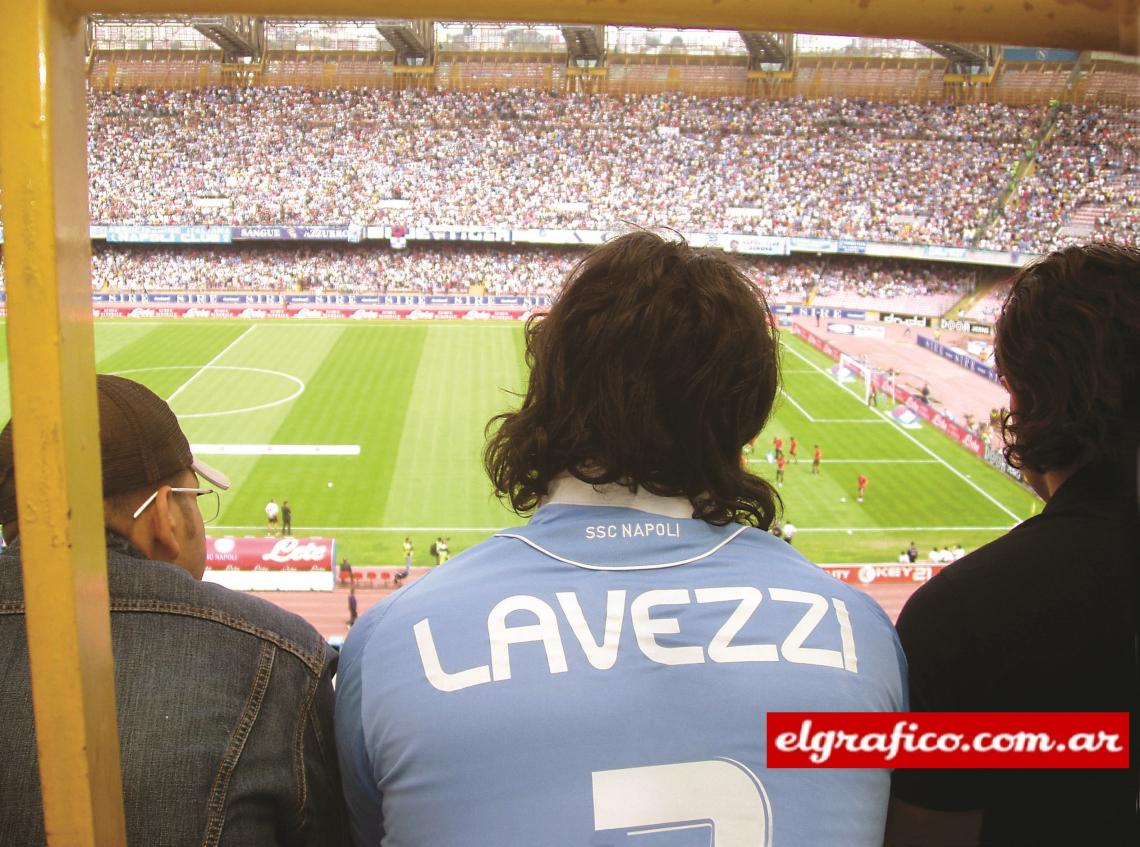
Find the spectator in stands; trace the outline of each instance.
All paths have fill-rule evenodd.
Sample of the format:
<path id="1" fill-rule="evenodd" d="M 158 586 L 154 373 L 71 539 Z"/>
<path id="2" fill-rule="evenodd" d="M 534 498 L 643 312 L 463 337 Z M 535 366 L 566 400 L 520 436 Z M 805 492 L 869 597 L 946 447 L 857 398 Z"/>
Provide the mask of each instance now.
<path id="1" fill-rule="evenodd" d="M 1081 106 L 1060 113 L 1052 136 L 1036 147 L 1034 171 L 1023 177 L 999 216 L 987 226 L 1029 141 L 1039 133 L 1048 113 L 1040 107 L 984 103 L 891 103 L 852 98 L 784 99 L 691 96 L 675 92 L 635 95 L 556 93 L 534 89 L 416 92 L 367 87 L 326 89 L 258 86 L 167 91 L 128 88 L 88 93 L 91 218 L 95 224 L 160 224 L 289 225 L 330 223 L 411 227 L 446 223 L 525 228 L 614 229 L 622 221 L 674 226 L 683 231 L 731 232 L 965 246 L 1038 252 L 1064 244 L 1074 230 L 1134 243 L 1140 235 L 1140 182 L 1135 140 L 1140 121 L 1137 107 Z M 448 278 L 440 285 L 454 291 L 463 280 Z"/>
<path id="2" fill-rule="evenodd" d="M 897 624 L 908 658 L 912 708 L 919 711 L 1137 712 L 1136 585 L 1140 527 L 1137 512 L 1137 452 L 1140 445 L 1140 251 L 1106 244 L 1064 249 L 1018 273 L 997 327 L 997 360 L 1011 394 L 1010 415 L 1005 418 L 1006 458 L 1022 472 L 1046 504 L 1042 513 L 951 565 L 911 596 Z M 888 844 L 1065 844 L 1132 845 L 1137 843 L 1135 804 L 1139 762 L 1132 756 L 1132 770 L 895 771 Z"/>
<path id="3" fill-rule="evenodd" d="M 410 844 L 518 845 L 612 843 L 645 826 L 712 818 L 731 784 L 732 820 L 716 820 L 718 836 L 765 844 L 774 824 L 787 844 L 877 845 L 882 842 L 888 775 L 878 770 L 764 770 L 765 713 L 770 709 L 894 710 L 906 708 L 901 657 L 888 620 L 868 596 L 831 578 L 768 532 L 780 505 L 773 485 L 740 467 L 741 447 L 765 426 L 778 388 L 778 346 L 770 314 L 756 288 L 718 251 L 699 251 L 644 231 L 617 238 L 589 253 L 545 318 L 527 325 L 530 378 L 521 409 L 494 419 L 484 460 L 496 490 L 518 513 L 535 513 L 529 524 L 497 535 L 365 613 L 346 641 L 338 684 L 337 729 L 354 836 L 359 844 L 377 844 L 386 833 Z M 844 608 L 857 635 L 859 672 L 843 667 L 840 618 L 831 618 L 830 634 L 791 660 L 777 652 L 803 616 L 793 596 L 818 598 L 819 608 Z M 735 646 L 717 640 L 733 608 L 754 609 L 763 598 L 767 613 L 750 615 Z M 660 812 L 629 800 L 630 796 L 661 799 Z M 670 815 L 669 799 L 683 805 Z"/>
<path id="4" fill-rule="evenodd" d="M 92 260 L 92 282 L 96 292 L 153 291 L 161 289 L 231 292 L 235 290 L 293 293 L 415 293 L 466 294 L 481 288 L 489 295 L 556 295 L 567 273 L 585 253 L 577 249 L 515 246 L 508 249 L 476 244 L 429 246 L 420 243 L 395 251 L 380 242 L 367 246 L 323 245 L 320 249 L 285 243 L 251 244 L 227 249 L 182 246 L 174 248 L 95 244 Z M 821 277 L 818 259 L 794 256 L 737 258 L 741 269 L 761 286 L 770 302 L 802 304 L 818 281 L 816 301 L 839 308 L 884 308 L 918 314 L 939 314 L 966 291 L 973 275 L 954 266 L 885 259 L 861 260 L 843 256 L 832 257 Z"/>
<path id="5" fill-rule="evenodd" d="M 704 231 L 742 232 L 968 246 L 998 202 L 1012 169 L 1045 117 L 1041 108 L 982 103 L 891 103 L 849 98 L 783 99 L 691 96 L 675 92 L 640 95 L 572 94 L 536 90 L 405 92 L 379 88 L 323 89 L 268 87 L 93 91 L 88 96 L 92 220 L 97 223 L 206 224 L 286 224 L 346 222 L 408 226 L 449 223 L 529 228 L 613 229 L 622 220 Z M 1095 165 L 1099 219 L 1124 219 L 1126 232 L 1135 233 L 1134 188 L 1125 182 L 1135 110 L 1118 110 L 1088 121 L 1093 109 L 1080 108 L 1065 150 L 1060 193 L 1034 192 L 1030 202 L 1052 221 L 1086 195 L 1072 186 L 1084 163 Z M 1023 226 L 997 232 L 1001 250 L 1020 242 Z M 408 127 L 416 127 L 416 145 L 407 144 Z"/>
<path id="6" fill-rule="evenodd" d="M 121 377 L 99 375 L 98 385 L 107 561 L 127 838 L 130 844 L 283 844 L 345 844 L 347 839 L 332 731 L 334 653 L 311 625 L 265 601 L 201 581 L 206 562 L 204 517 L 198 505 L 218 496 L 198 480 L 227 489 L 227 478 L 195 458 L 169 406 L 145 387 Z M 0 558 L 0 602 L 9 613 L 0 616 L 0 636 L 5 646 L 5 672 L 0 678 L 0 756 L 0 841 L 41 846 L 45 839 L 36 747 L 36 733 L 53 730 L 33 724 L 25 623 L 11 422 L 0 435 L 0 522 L 10 545 Z"/>

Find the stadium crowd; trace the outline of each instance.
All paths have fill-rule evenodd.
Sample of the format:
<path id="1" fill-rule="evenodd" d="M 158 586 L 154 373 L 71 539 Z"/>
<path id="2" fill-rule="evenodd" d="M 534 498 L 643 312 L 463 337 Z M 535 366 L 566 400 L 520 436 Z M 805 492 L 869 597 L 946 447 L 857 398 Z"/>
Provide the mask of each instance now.
<path id="1" fill-rule="evenodd" d="M 843 262 L 832 260 L 821 273 L 812 305 L 846 308 L 888 309 L 918 314 L 942 314 L 976 284 L 976 271 L 969 267 L 916 262 L 858 260 Z"/>
<path id="2" fill-rule="evenodd" d="M 999 218 L 988 229 L 980 246 L 1003 250 L 1013 247 L 1026 252 L 1044 253 L 1069 240 L 1092 237 L 1127 244 L 1140 244 L 1140 109 L 1102 106 L 1061 109 L 1051 136 L 1039 149 L 1035 168 L 1024 177 Z"/>
<path id="3" fill-rule="evenodd" d="M 319 291 L 345 293 L 378 293 L 401 292 L 445 294 L 554 295 L 585 252 L 571 249 L 450 245 L 393 250 L 386 247 L 330 245 L 304 247 L 275 244 L 258 246 L 164 247 L 98 245 L 93 249 L 92 282 L 95 290 L 134 291 L 167 289 L 184 290 Z M 965 293 L 974 281 L 969 268 L 888 259 L 874 260 L 840 256 L 826 258 L 733 256 L 733 260 L 763 288 L 770 302 L 870 308 L 882 307 L 905 311 L 899 300 L 922 304 L 919 313 L 938 314 Z"/>
<path id="4" fill-rule="evenodd" d="M 692 229 L 965 245 L 991 209 L 1009 170 L 1041 121 L 1041 109 L 993 104 L 893 104 L 844 99 L 770 101 L 663 94 L 635 96 L 553 94 L 534 90 L 420 93 L 381 89 L 213 88 L 191 91 L 128 90 L 91 93 L 89 147 L 93 222 L 138 224 L 459 223 L 537 227 L 612 229 L 624 222 Z"/>
<path id="5" fill-rule="evenodd" d="M 371 293 L 404 292 L 466 295 L 479 285 L 488 294 L 544 295 L 554 293 L 581 253 L 558 249 L 511 250 L 502 248 L 447 246 L 432 248 L 414 246 L 404 251 L 362 246 L 325 245 L 308 247 L 274 245 L 235 247 L 150 248 L 113 246 L 96 247 L 93 252 L 92 283 L 96 290 L 152 290 L 161 288 L 188 290 L 322 291 L 346 293 Z"/>

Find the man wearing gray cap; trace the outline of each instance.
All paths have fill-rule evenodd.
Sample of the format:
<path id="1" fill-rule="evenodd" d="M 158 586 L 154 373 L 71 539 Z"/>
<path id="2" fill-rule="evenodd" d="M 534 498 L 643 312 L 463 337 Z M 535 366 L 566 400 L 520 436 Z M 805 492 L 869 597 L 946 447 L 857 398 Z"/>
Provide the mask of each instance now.
<path id="1" fill-rule="evenodd" d="M 129 844 L 316 845 L 347 843 L 332 726 L 334 654 L 318 633 L 303 620 L 264 601 L 200 581 L 206 562 L 205 522 L 217 515 L 218 490 L 230 487 L 227 477 L 194 457 L 170 407 L 144 386 L 120 377 L 99 375 L 98 391 L 108 574 L 125 811 Z M 29 680 L 11 423 L 0 434 L 0 522 L 8 546 L 0 558 L 0 722 L 0 844 L 40 845 L 45 843 L 36 753 L 36 733 L 52 730 L 34 725 Z"/>

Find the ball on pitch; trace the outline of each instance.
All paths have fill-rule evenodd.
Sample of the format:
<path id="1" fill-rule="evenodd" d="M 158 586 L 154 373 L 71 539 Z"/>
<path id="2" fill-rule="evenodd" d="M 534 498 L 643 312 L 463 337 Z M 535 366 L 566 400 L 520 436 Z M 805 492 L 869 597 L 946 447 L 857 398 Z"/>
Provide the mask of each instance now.
<path id="1" fill-rule="evenodd" d="M 852 535 L 854 530 L 848 529 L 847 532 L 848 535 Z"/>
<path id="2" fill-rule="evenodd" d="M 330 480 L 327 484 L 327 487 L 330 488 L 334 487 L 334 483 L 331 481 Z"/>
<path id="3" fill-rule="evenodd" d="M 846 497 L 841 497 L 841 502 L 844 503 L 848 500 L 847 499 Z"/>

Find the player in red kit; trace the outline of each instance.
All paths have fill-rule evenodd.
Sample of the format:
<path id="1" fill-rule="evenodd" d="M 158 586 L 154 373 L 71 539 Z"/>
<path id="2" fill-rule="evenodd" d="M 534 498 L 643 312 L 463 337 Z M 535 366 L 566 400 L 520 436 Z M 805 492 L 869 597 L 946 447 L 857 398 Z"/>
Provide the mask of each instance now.
<path id="1" fill-rule="evenodd" d="M 868 479 L 864 474 L 860 473 L 857 482 L 858 483 L 857 498 L 858 502 L 863 502 L 865 491 L 868 483 Z"/>
<path id="2" fill-rule="evenodd" d="M 788 459 L 781 454 L 778 454 L 776 461 L 777 472 L 776 473 L 776 478 L 777 484 L 782 486 L 784 479 L 785 470 Z"/>
<path id="3" fill-rule="evenodd" d="M 783 447 L 784 443 L 782 438 L 776 436 L 773 441 L 774 447 L 774 454 L 777 459 L 783 456 Z"/>
<path id="4" fill-rule="evenodd" d="M 790 437 L 789 452 L 789 458 L 796 463 L 798 463 L 798 443 L 795 437 Z"/>
<path id="5" fill-rule="evenodd" d="M 813 454 L 812 473 L 814 475 L 820 474 L 820 469 L 822 457 L 822 449 L 817 445 L 815 445 Z"/>

